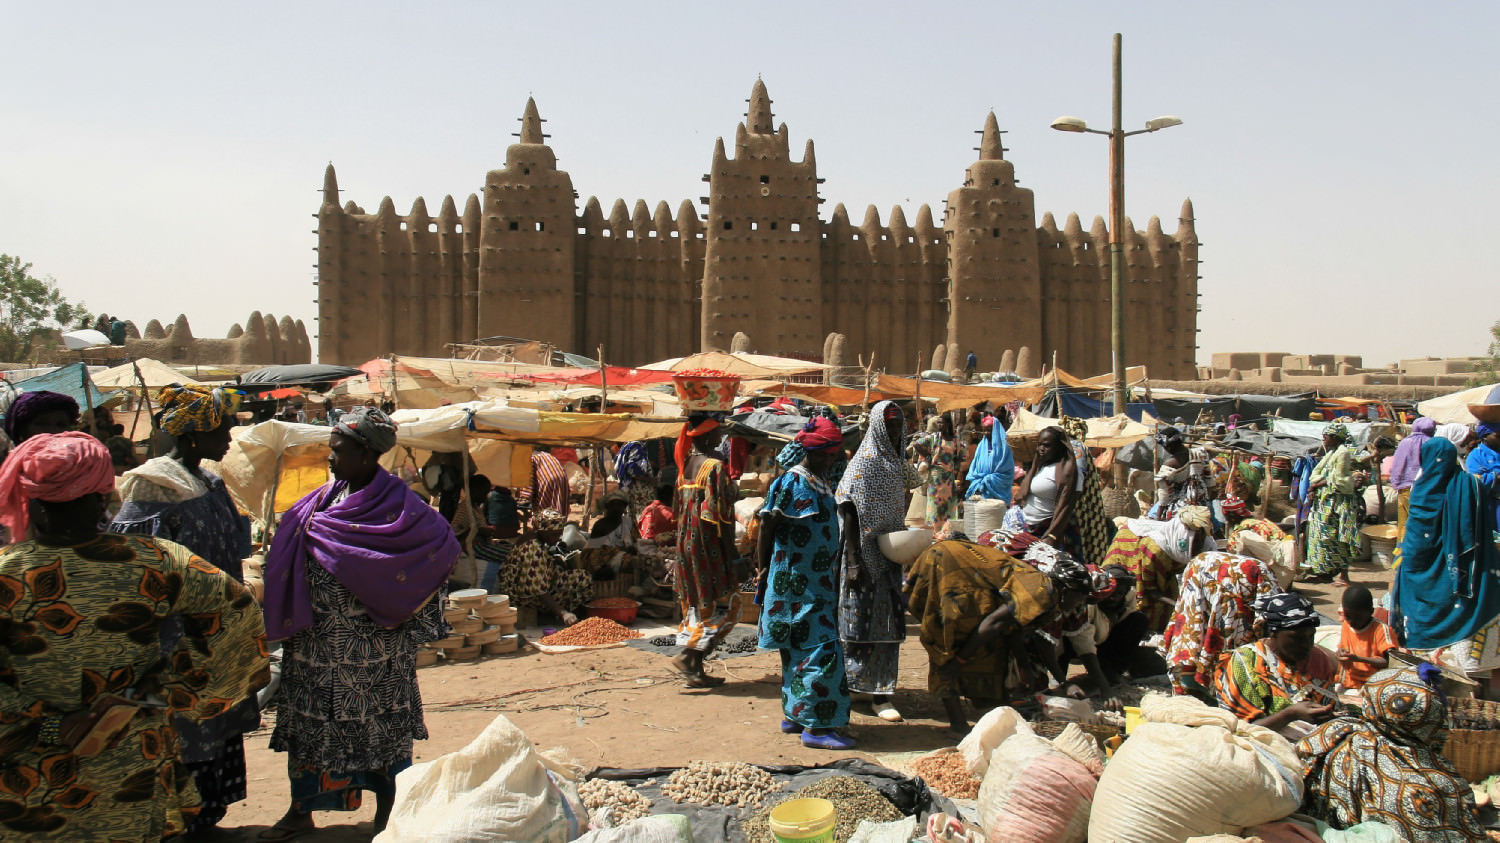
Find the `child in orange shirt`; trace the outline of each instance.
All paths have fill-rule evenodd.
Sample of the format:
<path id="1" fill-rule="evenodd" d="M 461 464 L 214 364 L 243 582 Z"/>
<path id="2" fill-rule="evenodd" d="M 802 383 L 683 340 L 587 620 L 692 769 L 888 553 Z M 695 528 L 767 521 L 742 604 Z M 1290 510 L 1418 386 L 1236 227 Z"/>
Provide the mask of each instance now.
<path id="1" fill-rule="evenodd" d="M 1359 689 L 1376 673 L 1389 665 L 1388 653 L 1397 648 L 1392 632 L 1386 624 L 1374 619 L 1373 595 L 1364 586 L 1350 586 L 1344 592 L 1342 600 L 1342 622 L 1338 649 L 1336 654 L 1340 667 L 1338 683 L 1348 689 Z"/>

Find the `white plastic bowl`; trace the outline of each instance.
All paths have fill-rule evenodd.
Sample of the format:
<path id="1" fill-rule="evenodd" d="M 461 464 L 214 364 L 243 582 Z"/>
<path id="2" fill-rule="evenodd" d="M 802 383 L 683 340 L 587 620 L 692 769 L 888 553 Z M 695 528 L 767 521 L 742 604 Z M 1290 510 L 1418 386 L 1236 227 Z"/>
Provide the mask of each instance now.
<path id="1" fill-rule="evenodd" d="M 933 544 L 934 531 L 926 528 L 913 528 L 905 530 L 879 535 L 877 541 L 880 550 L 888 559 L 905 567 L 910 565 L 926 550 Z"/>

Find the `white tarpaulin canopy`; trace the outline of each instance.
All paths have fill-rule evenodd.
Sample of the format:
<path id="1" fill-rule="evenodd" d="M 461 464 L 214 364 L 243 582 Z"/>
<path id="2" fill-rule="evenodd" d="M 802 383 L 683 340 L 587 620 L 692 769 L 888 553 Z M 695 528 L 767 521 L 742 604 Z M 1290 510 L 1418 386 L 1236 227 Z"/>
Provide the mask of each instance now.
<path id="1" fill-rule="evenodd" d="M 1487 385 L 1464 390 L 1418 403 L 1417 408 L 1421 414 L 1441 424 L 1450 423 L 1473 424 L 1478 421 L 1469 410 L 1469 405 L 1488 404 L 1500 404 L 1500 395 L 1494 394 L 1500 391 L 1500 385 Z"/>
<path id="2" fill-rule="evenodd" d="M 1153 429 L 1124 415 L 1110 417 L 1087 419 L 1088 431 L 1085 442 L 1089 447 L 1106 448 L 1122 447 L 1153 435 Z M 1061 427 L 1061 420 L 1040 416 L 1023 408 L 1016 411 L 1012 424 L 1006 431 L 1011 436 L 1040 432 L 1047 427 Z"/>
<path id="3" fill-rule="evenodd" d="M 114 367 L 92 376 L 93 383 L 102 390 L 112 390 L 141 387 L 141 382 L 136 373 L 137 368 L 148 389 L 159 389 L 173 384 L 194 385 L 200 383 L 165 364 L 151 358 L 142 358 L 133 362 Z"/>
<path id="4" fill-rule="evenodd" d="M 67 350 L 80 350 L 102 346 L 107 346 L 111 344 L 109 337 L 99 331 L 91 329 L 86 329 L 75 331 L 65 332 L 61 335 Z"/>

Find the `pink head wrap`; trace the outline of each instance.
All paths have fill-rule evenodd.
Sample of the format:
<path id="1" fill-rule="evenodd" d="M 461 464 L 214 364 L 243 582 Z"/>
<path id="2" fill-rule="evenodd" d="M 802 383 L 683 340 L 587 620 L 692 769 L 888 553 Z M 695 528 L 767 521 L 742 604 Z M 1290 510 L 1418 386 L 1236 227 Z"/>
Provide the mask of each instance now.
<path id="1" fill-rule="evenodd" d="M 107 494 L 115 489 L 112 459 L 104 445 L 91 435 L 81 432 L 69 432 L 33 436 L 17 446 L 0 466 L 0 523 L 9 528 L 14 541 L 23 539 L 29 522 L 28 500 L 59 502 L 74 500 L 91 493 Z"/>
<path id="2" fill-rule="evenodd" d="M 808 421 L 801 432 L 797 433 L 794 438 L 797 444 L 801 444 L 806 451 L 820 451 L 838 447 L 843 444 L 843 436 L 837 425 L 828 418 L 820 416 Z"/>

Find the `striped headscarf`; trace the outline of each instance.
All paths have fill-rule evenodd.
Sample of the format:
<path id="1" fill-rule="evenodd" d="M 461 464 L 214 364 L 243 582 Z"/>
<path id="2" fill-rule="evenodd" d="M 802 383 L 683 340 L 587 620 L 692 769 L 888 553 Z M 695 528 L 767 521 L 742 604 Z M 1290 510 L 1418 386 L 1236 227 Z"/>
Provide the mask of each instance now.
<path id="1" fill-rule="evenodd" d="M 62 502 L 78 499 L 90 493 L 107 494 L 115 490 L 113 462 L 107 449 L 97 438 L 82 432 L 70 431 L 57 434 L 40 434 L 29 438 L 14 449 L 0 466 L 0 523 L 9 529 L 13 538 L 19 541 L 24 538 L 29 521 L 27 501 Z"/>
<path id="2" fill-rule="evenodd" d="M 181 436 L 190 433 L 216 431 L 233 418 L 243 397 L 243 392 L 225 388 L 215 388 L 196 384 L 187 386 L 175 384 L 162 389 L 156 398 L 160 410 L 157 421 L 163 432 L 173 436 Z"/>

